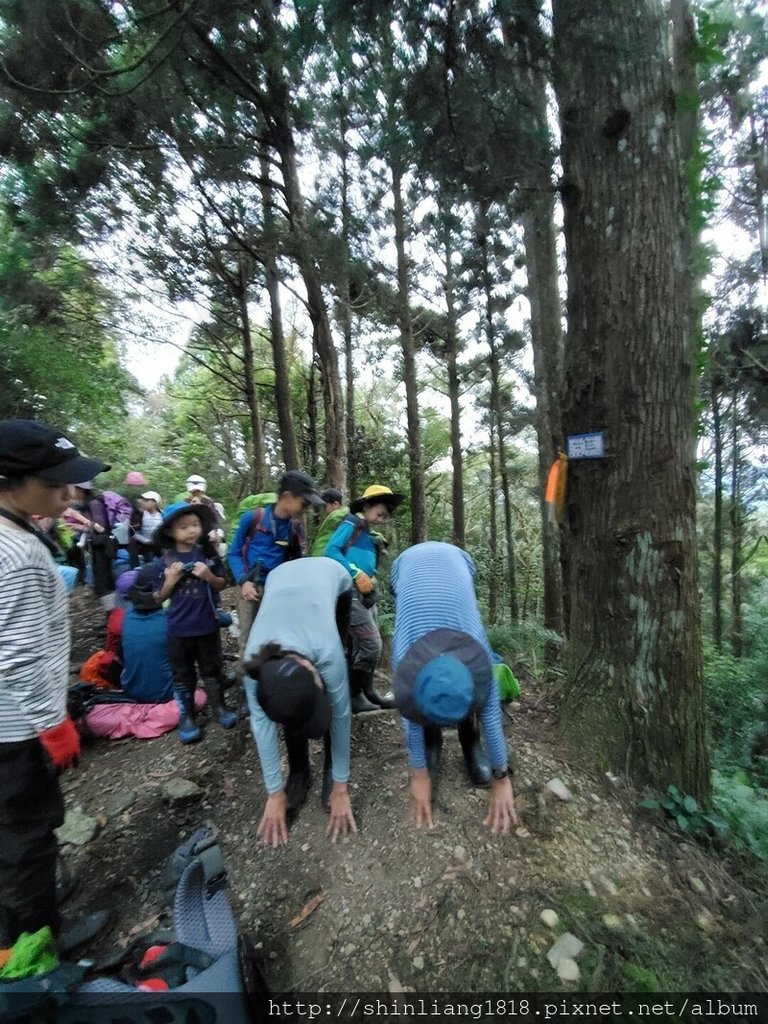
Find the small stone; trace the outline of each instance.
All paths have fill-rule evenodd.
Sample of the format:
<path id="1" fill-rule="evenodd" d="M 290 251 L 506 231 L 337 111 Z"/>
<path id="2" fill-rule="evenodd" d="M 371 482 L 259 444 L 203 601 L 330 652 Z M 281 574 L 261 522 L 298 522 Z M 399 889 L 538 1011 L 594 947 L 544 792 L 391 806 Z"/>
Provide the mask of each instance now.
<path id="1" fill-rule="evenodd" d="M 200 800 L 204 796 L 204 791 L 192 781 L 180 777 L 176 777 L 167 781 L 162 788 L 162 795 L 165 800 L 173 806 L 183 806 Z"/>
<path id="2" fill-rule="evenodd" d="M 515 832 L 515 835 L 519 838 L 530 838 L 530 832 L 527 828 L 523 827 L 518 827 Z"/>
<path id="3" fill-rule="evenodd" d="M 86 814 L 81 806 L 77 805 L 67 811 L 63 825 L 55 831 L 60 843 L 66 843 L 77 846 L 84 846 L 98 835 L 101 826 L 98 820 Z"/>
<path id="4" fill-rule="evenodd" d="M 709 932 L 712 931 L 715 925 L 715 921 L 712 915 L 708 910 L 704 909 L 696 916 L 696 925 L 703 931 Z"/>
<path id="5" fill-rule="evenodd" d="M 613 931 L 617 932 L 622 930 L 623 926 L 621 918 L 614 914 L 606 914 L 601 918 L 606 927 Z"/>
<path id="6" fill-rule="evenodd" d="M 570 959 L 574 960 L 580 955 L 584 948 L 584 944 L 576 936 L 571 933 L 566 932 L 561 935 L 547 953 L 547 958 L 555 970 L 562 959 Z"/>
<path id="7" fill-rule="evenodd" d="M 137 796 L 136 791 L 126 790 L 112 795 L 105 801 L 104 808 L 104 813 L 108 820 L 115 818 L 129 809 L 135 803 Z"/>
<path id="8" fill-rule="evenodd" d="M 688 880 L 691 887 L 694 891 L 701 895 L 706 895 L 708 891 L 705 883 L 697 876 L 689 875 Z"/>
<path id="9" fill-rule="evenodd" d="M 559 918 L 556 912 L 551 909 L 544 909 L 540 915 L 540 920 L 548 927 L 554 930 L 557 926 L 559 922 Z"/>
<path id="10" fill-rule="evenodd" d="M 618 895 L 618 888 L 612 880 L 604 876 L 597 876 L 596 881 L 609 895 L 614 896 Z"/>
<path id="11" fill-rule="evenodd" d="M 304 843 L 301 847 L 302 852 L 307 852 L 309 851 L 311 847 L 309 843 Z"/>
<path id="12" fill-rule="evenodd" d="M 559 799 L 565 802 L 569 802 L 573 799 L 573 795 L 561 779 L 555 778 L 546 783 L 546 788 Z"/>
<path id="13" fill-rule="evenodd" d="M 561 981 L 565 982 L 574 983 L 580 981 L 580 972 L 577 964 L 572 958 L 564 958 L 557 964 L 557 974 Z"/>
<path id="14" fill-rule="evenodd" d="M 372 918 L 371 914 L 364 914 L 361 920 L 361 922 L 364 927 L 368 927 L 371 924 Z"/>
<path id="15" fill-rule="evenodd" d="M 601 802 L 600 797 L 596 794 L 591 792 L 590 797 L 593 802 L 593 803 L 598 804 Z"/>
<path id="16" fill-rule="evenodd" d="M 422 881 L 421 877 L 416 876 L 413 880 L 413 884 L 414 888 L 419 889 L 422 885 Z"/>
<path id="17" fill-rule="evenodd" d="M 463 920 L 466 916 L 466 912 L 464 908 L 460 908 L 457 912 L 457 916 L 456 914 L 458 920 Z"/>
<path id="18" fill-rule="evenodd" d="M 456 846 L 453 851 L 453 856 L 455 860 L 462 863 L 467 861 L 467 853 L 465 849 L 461 846 Z"/>
<path id="19" fill-rule="evenodd" d="M 415 970 L 419 971 L 423 970 L 424 966 L 424 959 L 421 955 L 417 955 L 419 956 L 414 957 L 412 962 Z"/>

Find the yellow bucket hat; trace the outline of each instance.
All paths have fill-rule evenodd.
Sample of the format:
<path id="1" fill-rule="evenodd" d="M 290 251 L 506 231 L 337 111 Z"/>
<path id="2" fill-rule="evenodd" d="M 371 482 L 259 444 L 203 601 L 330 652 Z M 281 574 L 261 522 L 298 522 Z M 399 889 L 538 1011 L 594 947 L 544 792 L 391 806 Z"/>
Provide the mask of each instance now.
<path id="1" fill-rule="evenodd" d="M 394 492 L 388 487 L 382 485 L 374 484 L 366 489 L 362 496 L 351 502 L 350 507 L 351 512 L 356 513 L 362 511 L 364 505 L 382 503 L 386 505 L 391 512 L 399 506 L 403 500 L 404 496 L 400 493 Z"/>

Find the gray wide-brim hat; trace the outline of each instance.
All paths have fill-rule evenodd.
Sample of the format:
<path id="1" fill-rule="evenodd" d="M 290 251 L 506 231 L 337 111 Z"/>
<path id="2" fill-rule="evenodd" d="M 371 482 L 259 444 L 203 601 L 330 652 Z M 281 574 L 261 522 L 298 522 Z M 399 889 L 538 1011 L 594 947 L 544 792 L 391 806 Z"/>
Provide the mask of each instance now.
<path id="1" fill-rule="evenodd" d="M 485 705 L 492 681 L 492 666 L 487 650 L 465 632 L 446 628 L 434 630 L 426 634 L 413 644 L 398 665 L 393 678 L 393 688 L 395 703 L 403 716 L 421 725 L 454 725 Z"/>

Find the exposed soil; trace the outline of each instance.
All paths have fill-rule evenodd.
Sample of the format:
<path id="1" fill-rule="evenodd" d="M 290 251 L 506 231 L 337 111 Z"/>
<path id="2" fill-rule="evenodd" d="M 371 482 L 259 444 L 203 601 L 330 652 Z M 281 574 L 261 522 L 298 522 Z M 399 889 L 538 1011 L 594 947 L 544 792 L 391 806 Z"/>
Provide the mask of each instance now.
<path id="1" fill-rule="evenodd" d="M 229 733 L 208 722 L 202 743 L 182 748 L 174 732 L 155 740 L 88 743 L 79 769 L 63 778 L 68 807 L 78 804 L 103 824 L 100 833 L 83 848 L 64 847 L 65 859 L 80 874 L 80 885 L 66 908 L 73 912 L 111 905 L 119 914 L 113 933 L 90 955 L 105 956 L 144 932 L 170 924 L 169 906 L 159 880 L 169 853 L 205 820 L 216 826 L 228 866 L 233 907 L 241 928 L 262 945 L 267 977 L 274 991 L 561 991 L 768 990 L 764 936 L 768 919 L 765 894 L 738 880 L 740 866 L 670 835 L 637 807 L 638 795 L 561 758 L 553 741 L 551 705 L 531 680 L 506 729 L 517 763 L 516 787 L 522 824 L 514 835 L 493 838 L 482 825 L 487 796 L 467 782 L 456 734 L 447 734 L 437 798 L 437 825 L 431 833 L 416 832 L 409 822 L 406 762 L 399 717 L 391 711 L 353 718 L 351 790 L 360 834 L 334 845 L 324 836 L 327 819 L 319 804 L 322 744 L 313 745 L 314 791 L 292 827 L 289 845 L 276 850 L 259 846 L 254 834 L 265 801 L 260 769 L 246 719 Z M 99 610 L 89 593 L 79 589 L 73 598 L 73 668 L 101 645 Z M 578 984 L 563 984 L 545 956 L 558 935 L 568 930 L 584 942 Z M 170 806 L 161 795 L 162 785 L 175 775 L 198 783 L 204 798 L 189 807 Z M 555 776 L 563 781 L 574 797 L 563 803 L 544 788 Z M 133 794 L 131 806 L 120 814 L 108 811 L 115 794 Z M 560 921 L 553 929 L 539 918 L 544 909 L 554 909 Z M 315 907 L 301 924 L 290 925 L 311 900 Z"/>

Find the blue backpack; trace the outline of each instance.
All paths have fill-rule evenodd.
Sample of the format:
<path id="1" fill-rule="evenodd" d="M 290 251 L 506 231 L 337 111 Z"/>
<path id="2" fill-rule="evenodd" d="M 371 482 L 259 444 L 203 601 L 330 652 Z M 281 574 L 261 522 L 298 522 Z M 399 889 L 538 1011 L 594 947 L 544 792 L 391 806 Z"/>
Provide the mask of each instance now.
<path id="1" fill-rule="evenodd" d="M 166 870 L 166 884 L 174 888 L 174 934 L 162 953 L 142 968 L 143 954 L 160 940 L 155 936 L 139 940 L 106 974 L 90 977 L 88 963 L 62 963 L 44 974 L 0 984 L 0 1021 L 53 1020 L 61 1024 L 146 1024 L 159 1020 L 174 1024 L 252 1024 L 262 1018 L 264 998 L 268 992 L 258 953 L 247 935 L 238 934 L 227 895 L 227 875 L 218 843 L 210 827 L 203 827 L 175 851 Z M 167 991 L 145 992 L 135 986 L 148 977 L 163 977 L 171 985 Z"/>

